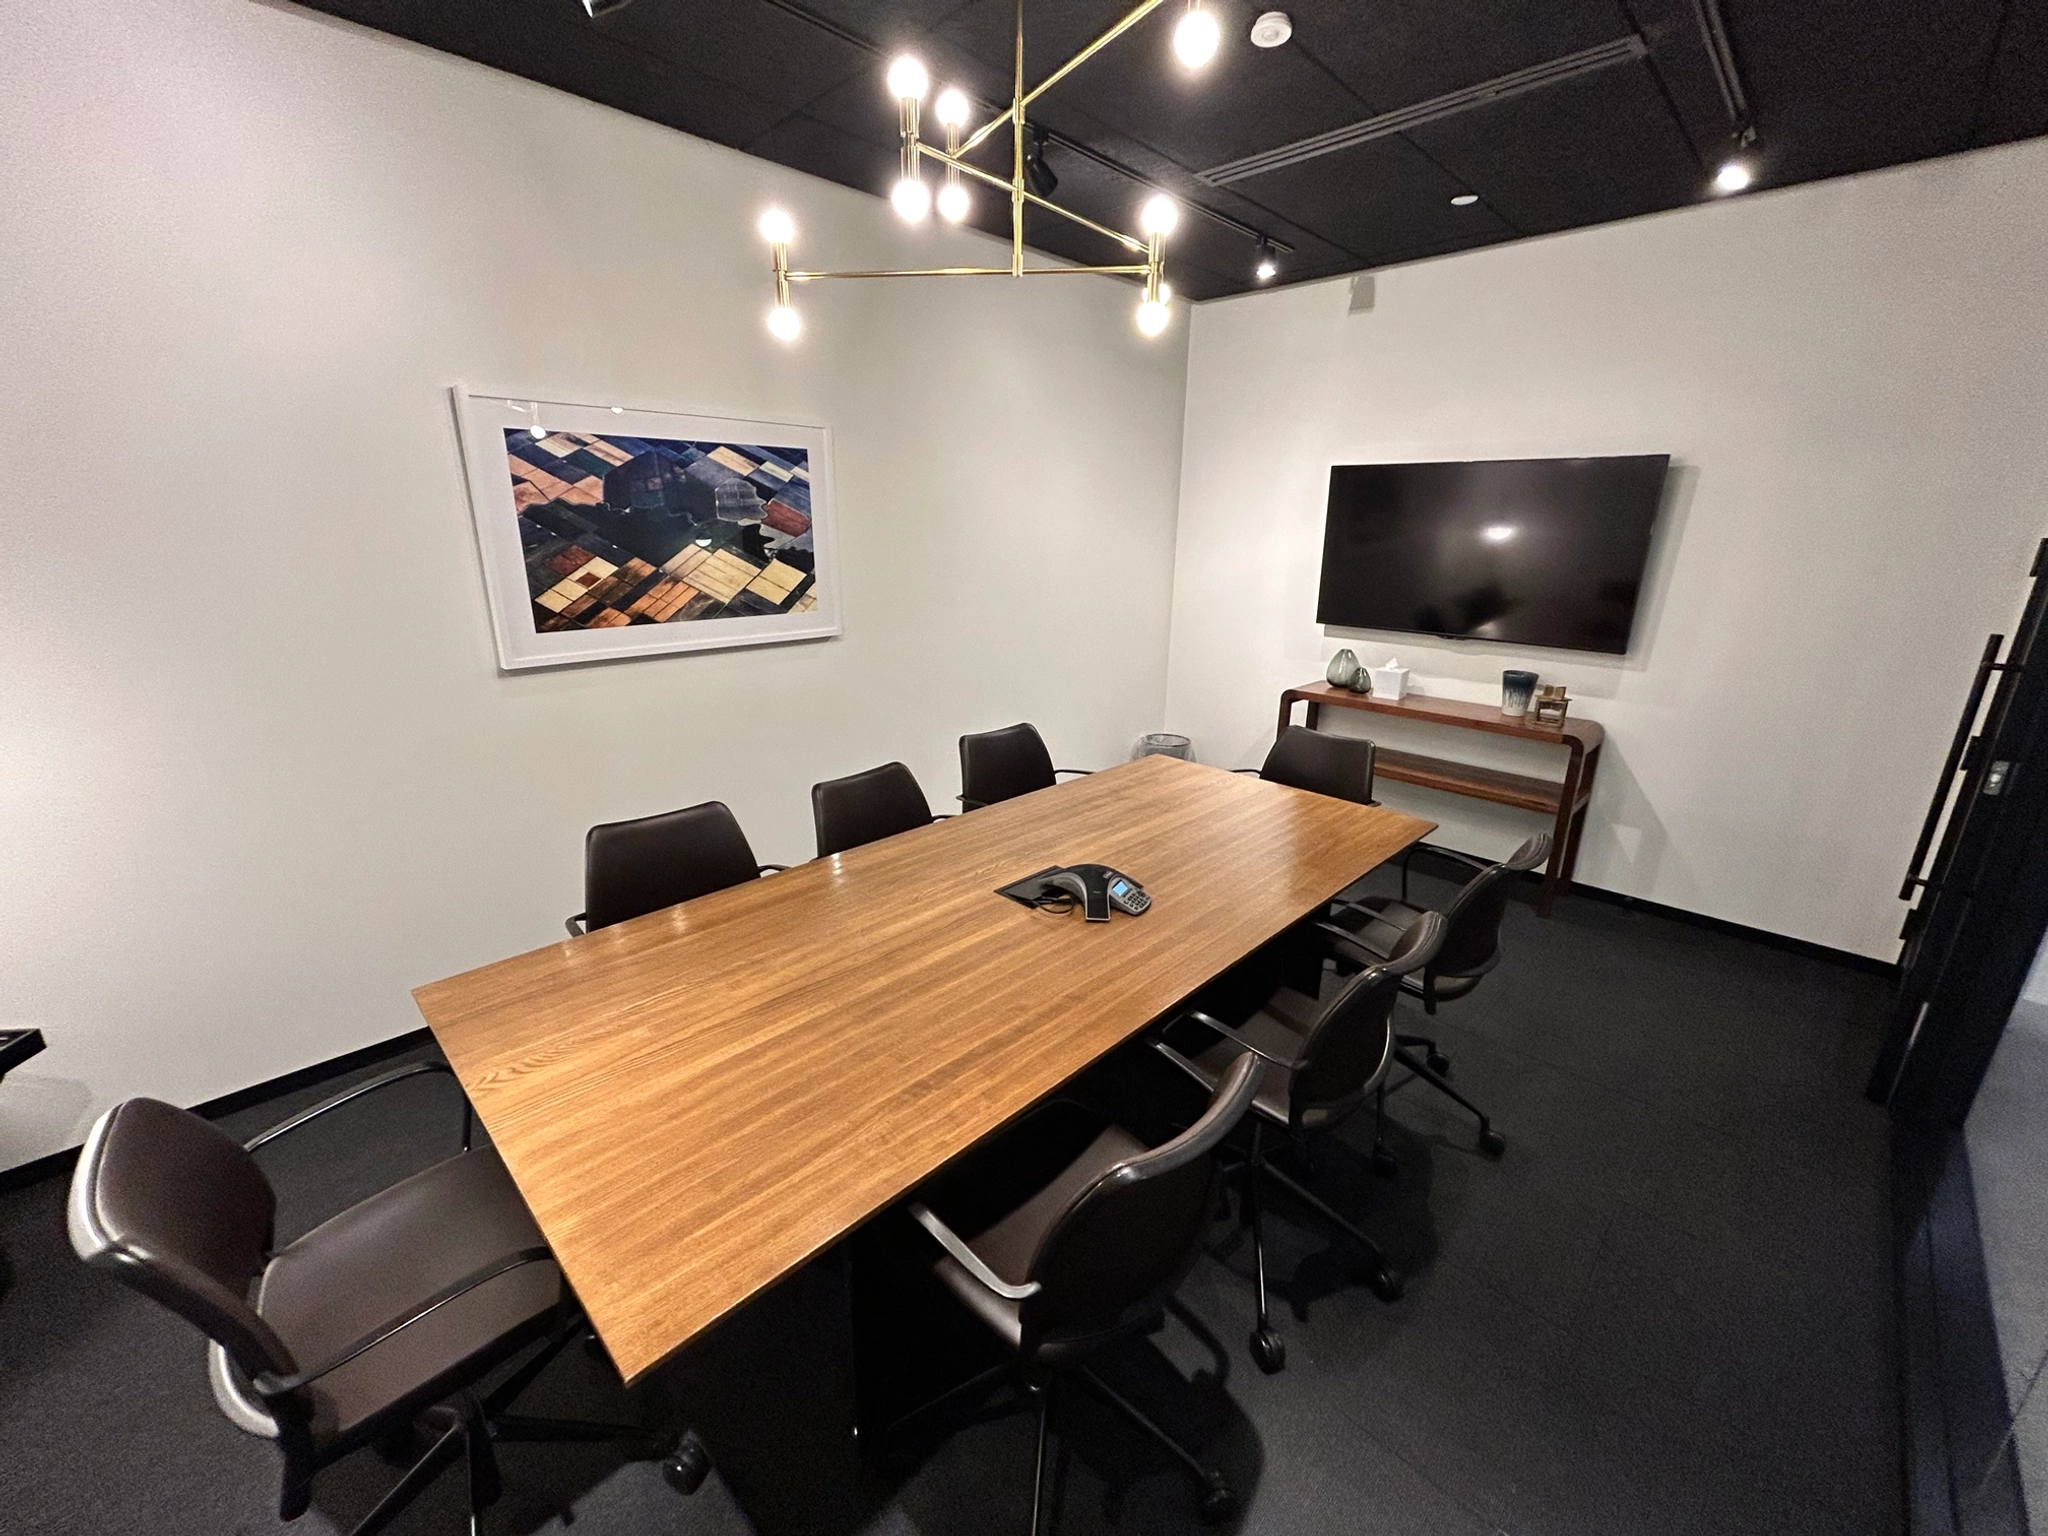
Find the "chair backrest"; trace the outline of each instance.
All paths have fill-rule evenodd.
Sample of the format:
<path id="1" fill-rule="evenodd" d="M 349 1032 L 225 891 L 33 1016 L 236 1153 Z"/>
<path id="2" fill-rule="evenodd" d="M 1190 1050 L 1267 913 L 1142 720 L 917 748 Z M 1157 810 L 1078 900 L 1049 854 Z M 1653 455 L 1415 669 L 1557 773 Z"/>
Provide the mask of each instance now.
<path id="1" fill-rule="evenodd" d="M 264 1267 L 273 1235 L 276 1201 L 273 1189 L 252 1156 L 217 1127 L 184 1109 L 140 1097 L 120 1103 L 100 1117 L 87 1137 L 72 1179 L 66 1216 L 70 1241 L 82 1259 L 182 1316 L 222 1346 L 246 1376 L 268 1371 L 288 1376 L 299 1369 L 287 1347 L 247 1300 L 248 1286 Z"/>
<path id="2" fill-rule="evenodd" d="M 1333 1123 L 1356 1108 L 1378 1081 L 1395 1048 L 1391 1012 L 1400 990 L 1401 978 L 1429 965 L 1443 941 L 1448 926 L 1443 914 L 1428 911 L 1407 928 L 1386 960 L 1358 972 L 1320 1010 L 1303 1039 L 1290 1085 L 1289 1124 L 1297 1130 Z"/>
<path id="3" fill-rule="evenodd" d="M 1511 877 L 1542 865 L 1550 855 L 1551 835 L 1541 831 L 1528 838 L 1508 859 L 1477 872 L 1442 910 L 1448 926 L 1441 947 L 1428 969 L 1431 974 L 1449 977 L 1476 976 L 1491 968 L 1499 956 L 1499 932 L 1511 888 Z"/>
<path id="4" fill-rule="evenodd" d="M 1001 729 L 962 736 L 959 740 L 963 804 L 969 809 L 992 804 L 1051 786 L 1056 782 L 1055 768 L 1040 734 L 1028 722 Z"/>
<path id="5" fill-rule="evenodd" d="M 591 827 L 586 837 L 585 923 L 592 931 L 758 877 L 758 863 L 732 812 L 721 802 L 713 801 L 667 813 Z"/>
<path id="6" fill-rule="evenodd" d="M 1260 778 L 1316 793 L 1364 804 L 1372 804 L 1375 752 L 1372 741 L 1290 725 L 1280 734 L 1260 770 Z"/>
<path id="7" fill-rule="evenodd" d="M 1206 1111 L 1185 1132 L 1156 1148 L 1115 1165 L 1076 1195 L 1047 1229 L 1027 1272 L 1043 1288 L 1023 1303 L 1020 1316 L 1027 1349 L 1047 1336 L 1084 1337 L 1110 1331 L 1177 1281 L 1208 1212 L 1215 1149 L 1251 1105 L 1265 1068 L 1261 1060 L 1247 1052 L 1224 1074 Z"/>
<path id="8" fill-rule="evenodd" d="M 811 789 L 819 857 L 824 857 L 930 823 L 933 819 L 929 805 L 911 770 L 899 761 L 853 775 L 816 784 Z"/>

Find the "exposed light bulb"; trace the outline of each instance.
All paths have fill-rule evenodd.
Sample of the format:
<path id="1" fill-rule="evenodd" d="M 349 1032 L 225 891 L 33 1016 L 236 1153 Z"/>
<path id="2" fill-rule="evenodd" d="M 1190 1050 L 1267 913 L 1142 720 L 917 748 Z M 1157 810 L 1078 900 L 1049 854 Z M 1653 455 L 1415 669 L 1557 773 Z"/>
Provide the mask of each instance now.
<path id="1" fill-rule="evenodd" d="M 1752 170 L 1746 163 L 1738 159 L 1730 159 L 1720 167 L 1714 179 L 1714 189 L 1723 194 L 1739 193 L 1749 187 L 1754 179 Z"/>
<path id="2" fill-rule="evenodd" d="M 957 181 L 943 185 L 937 195 L 936 208 L 941 217 L 951 223 L 961 223 L 970 212 L 971 200 L 966 187 Z"/>
<path id="3" fill-rule="evenodd" d="M 970 118 L 971 106 L 965 94 L 956 88 L 948 88 L 939 94 L 934 106 L 934 115 L 941 126 L 951 128 L 964 127 Z"/>
<path id="4" fill-rule="evenodd" d="M 929 75 L 921 61 L 912 55 L 902 55 L 892 62 L 886 76 L 887 87 L 891 94 L 900 100 L 922 100 L 929 87 Z"/>
<path id="5" fill-rule="evenodd" d="M 1148 235 L 1166 236 L 1171 234 L 1177 225 L 1179 214 L 1178 207 L 1174 200 L 1162 193 L 1152 197 L 1143 206 L 1140 217 L 1141 229 Z"/>
<path id="6" fill-rule="evenodd" d="M 1177 58 L 1187 68 L 1198 69 L 1208 64 L 1217 53 L 1221 37 L 1220 27 L 1214 15 L 1200 7 L 1199 0 L 1193 4 L 1174 29 L 1173 46 Z"/>
<path id="7" fill-rule="evenodd" d="M 1156 337 L 1164 331 L 1170 321 L 1170 310 L 1164 302 L 1156 299 L 1147 299 L 1138 306 L 1135 317 L 1138 330 L 1146 337 Z"/>
<path id="8" fill-rule="evenodd" d="M 1260 258 L 1255 267 L 1255 277 L 1262 282 L 1268 281 L 1278 274 L 1278 265 L 1271 255 L 1267 255 Z"/>
<path id="9" fill-rule="evenodd" d="M 1452 197 L 1450 201 L 1453 207 L 1468 207 L 1477 204 L 1479 200 L 1477 194 L 1463 193 Z"/>
<path id="10" fill-rule="evenodd" d="M 1161 280 L 1158 286 L 1158 301 L 1164 305 L 1170 305 L 1173 298 L 1173 290 L 1170 283 Z"/>
<path id="11" fill-rule="evenodd" d="M 1497 544 L 1507 542 L 1515 536 L 1517 529 L 1514 525 L 1494 524 L 1485 527 L 1481 530 L 1482 536 L 1486 541 Z"/>
<path id="12" fill-rule="evenodd" d="M 787 212 L 779 208 L 770 208 L 762 213 L 757 226 L 761 239 L 772 245 L 787 245 L 793 241 L 795 232 L 793 220 Z"/>
<path id="13" fill-rule="evenodd" d="M 789 304 L 777 304 L 770 309 L 767 316 L 767 327 L 771 334 L 780 341 L 791 342 L 800 334 L 802 326 L 800 314 Z"/>
<path id="14" fill-rule="evenodd" d="M 895 185 L 889 198 L 897 214 L 907 222 L 916 223 L 922 221 L 931 209 L 931 190 L 921 178 L 903 177 Z"/>

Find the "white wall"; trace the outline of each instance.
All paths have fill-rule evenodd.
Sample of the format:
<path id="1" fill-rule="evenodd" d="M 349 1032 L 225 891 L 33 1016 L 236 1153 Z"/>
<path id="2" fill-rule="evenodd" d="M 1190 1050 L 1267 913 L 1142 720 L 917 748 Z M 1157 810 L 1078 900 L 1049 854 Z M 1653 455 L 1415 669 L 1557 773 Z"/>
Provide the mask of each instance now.
<path id="1" fill-rule="evenodd" d="M 1376 664 L 1395 651 L 1430 692 L 1496 699 L 1501 668 L 1526 665 L 1571 687 L 1576 709 L 1610 731 L 1578 870 L 1587 883 L 1871 956 L 1895 955 L 1897 886 L 1984 635 L 2015 617 L 2032 549 L 2048 522 L 2048 147 L 2036 143 L 1716 204 L 1380 273 L 1374 310 L 1349 316 L 1343 281 L 1199 306 L 1190 351 L 1167 716 L 1208 761 L 1249 765 L 1270 743 L 1280 690 L 1317 677 L 1339 644 Z M 1616 661 L 1324 630 L 1313 621 L 1327 473 L 1331 463 L 1669 451 L 1677 467 L 1663 543 L 1631 656 Z M 1524 814 L 1389 784 L 1383 798 L 1443 822 L 1443 840 L 1481 852 L 1503 849 L 1538 823 Z M 1436 735 L 1444 756 L 1473 749 L 1468 732 Z"/>
<path id="2" fill-rule="evenodd" d="M 550 940 L 580 900 L 580 841 L 587 823 L 723 797 L 769 860 L 807 857 L 811 782 L 902 756 L 940 803 L 957 792 L 957 735 L 1030 717 L 1067 763 L 1114 761 L 1161 716 L 1185 344 L 1135 338 L 1129 288 L 1112 282 L 851 284 L 801 294 L 810 329 L 793 351 L 765 337 L 768 276 L 753 220 L 771 198 L 797 214 L 800 261 L 855 266 L 932 262 L 947 238 L 903 234 L 883 203 L 485 69 L 298 11 L 237 0 L 121 0 L 96 6 L 0 6 L 0 408 L 11 462 L 0 497 L 0 1023 L 43 1027 L 51 1049 L 0 1087 L 0 1167 L 75 1143 L 100 1107 L 130 1093 L 196 1102 L 419 1026 L 411 986 Z M 446 388 L 824 422 L 837 449 L 846 635 L 837 641 L 508 676 L 496 672 Z"/>

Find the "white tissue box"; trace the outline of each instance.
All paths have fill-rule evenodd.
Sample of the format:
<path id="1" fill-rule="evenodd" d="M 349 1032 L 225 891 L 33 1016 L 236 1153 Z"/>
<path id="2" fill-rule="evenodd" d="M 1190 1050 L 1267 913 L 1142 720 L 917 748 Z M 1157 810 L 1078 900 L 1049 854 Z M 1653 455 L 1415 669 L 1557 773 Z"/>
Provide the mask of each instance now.
<path id="1" fill-rule="evenodd" d="M 1390 659 L 1386 665 L 1368 669 L 1372 696 L 1396 702 L 1405 696 L 1410 669 L 1399 666 L 1396 660 Z"/>

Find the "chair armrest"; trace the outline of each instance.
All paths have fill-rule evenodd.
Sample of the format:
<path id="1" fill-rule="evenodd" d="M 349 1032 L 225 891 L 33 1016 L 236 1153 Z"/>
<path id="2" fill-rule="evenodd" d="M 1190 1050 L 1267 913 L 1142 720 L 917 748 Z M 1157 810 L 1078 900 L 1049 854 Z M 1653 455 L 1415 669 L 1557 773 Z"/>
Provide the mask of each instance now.
<path id="1" fill-rule="evenodd" d="M 266 1401 L 290 1394 L 336 1370 L 463 1295 L 512 1270 L 554 1257 L 550 1249 L 540 1245 L 505 1255 L 433 1294 L 410 1312 L 376 1327 L 318 1366 L 281 1379 L 266 1371 L 252 1379 L 251 1384 Z"/>
<path id="2" fill-rule="evenodd" d="M 579 912 L 566 919 L 564 924 L 570 937 L 582 936 L 587 932 L 586 919 L 586 913 Z"/>
<path id="3" fill-rule="evenodd" d="M 444 1062 L 420 1062 L 403 1067 L 350 1088 L 261 1133 L 244 1144 L 244 1150 L 253 1153 L 273 1141 L 359 1098 L 403 1080 L 424 1074 L 443 1073 L 454 1076 L 452 1068 Z M 465 1093 L 463 1099 L 464 1113 L 463 1152 L 470 1150 L 472 1135 L 472 1108 Z"/>
<path id="4" fill-rule="evenodd" d="M 1005 1300 L 1020 1301 L 1034 1295 L 1042 1288 L 1039 1282 L 1032 1281 L 1019 1286 L 1004 1281 L 941 1219 L 921 1202 L 912 1202 L 908 1208 L 911 1215 L 940 1245 L 959 1264 L 980 1284 Z"/>
<path id="5" fill-rule="evenodd" d="M 1301 1063 L 1298 1059 L 1279 1056 L 1257 1045 L 1236 1029 L 1201 1011 L 1192 1011 L 1181 1016 L 1179 1021 L 1192 1021 L 1224 1036 L 1266 1062 L 1291 1072 L 1298 1069 Z"/>
<path id="6" fill-rule="evenodd" d="M 779 864 L 762 864 L 757 867 L 757 877 L 776 872 L 786 872 L 791 866 Z"/>
<path id="7" fill-rule="evenodd" d="M 1401 873 L 1401 899 L 1405 902 L 1408 898 L 1408 882 L 1412 860 L 1419 853 L 1427 853 L 1450 860 L 1476 872 L 1492 868 L 1492 862 L 1458 851 L 1418 841 L 1405 849 L 1398 857 Z"/>

